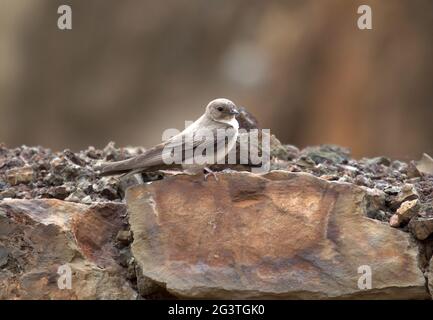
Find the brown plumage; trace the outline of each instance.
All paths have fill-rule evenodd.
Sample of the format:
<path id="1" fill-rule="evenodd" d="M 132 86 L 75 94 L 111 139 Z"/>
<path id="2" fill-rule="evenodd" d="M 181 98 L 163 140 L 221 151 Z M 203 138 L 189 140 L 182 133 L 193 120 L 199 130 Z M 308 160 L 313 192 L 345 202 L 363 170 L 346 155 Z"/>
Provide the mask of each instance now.
<path id="1" fill-rule="evenodd" d="M 202 116 L 184 130 L 166 141 L 147 150 L 142 154 L 126 160 L 116 162 L 99 164 L 97 168 L 102 175 L 109 175 L 150 170 L 171 168 L 173 165 L 167 165 L 164 160 L 171 155 L 170 152 L 171 148 L 179 147 L 183 150 L 182 157 L 182 168 L 193 173 L 203 170 L 208 164 L 196 164 L 194 159 L 185 155 L 193 154 L 197 147 L 206 148 L 208 143 L 214 144 L 215 156 L 215 161 L 224 157 L 236 144 L 239 126 L 235 117 L 238 112 L 234 103 L 227 99 L 220 98 L 212 101 L 207 105 L 205 112 Z M 211 141 L 197 141 L 194 139 L 192 143 L 185 143 L 185 137 L 190 137 L 196 135 L 203 129 L 210 130 L 214 135 L 215 139 Z M 228 138 L 227 143 L 221 143 L 221 137 L 215 134 L 218 129 L 230 129 L 231 134 Z M 224 150 L 215 148 L 222 145 L 224 146 Z M 222 137 L 225 141 L 227 137 Z"/>

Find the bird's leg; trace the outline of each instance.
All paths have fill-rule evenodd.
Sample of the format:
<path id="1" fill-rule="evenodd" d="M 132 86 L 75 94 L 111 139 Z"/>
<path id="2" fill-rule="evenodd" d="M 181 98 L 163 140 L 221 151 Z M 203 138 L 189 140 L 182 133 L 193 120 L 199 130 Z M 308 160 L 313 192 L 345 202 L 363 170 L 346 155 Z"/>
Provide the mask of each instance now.
<path id="1" fill-rule="evenodd" d="M 214 180 L 218 181 L 218 179 L 215 172 L 210 169 L 211 168 L 205 167 L 204 166 L 204 171 L 206 171 L 205 175 L 204 176 L 205 180 L 207 180 L 207 178 L 210 174 L 211 175 L 216 179 Z"/>

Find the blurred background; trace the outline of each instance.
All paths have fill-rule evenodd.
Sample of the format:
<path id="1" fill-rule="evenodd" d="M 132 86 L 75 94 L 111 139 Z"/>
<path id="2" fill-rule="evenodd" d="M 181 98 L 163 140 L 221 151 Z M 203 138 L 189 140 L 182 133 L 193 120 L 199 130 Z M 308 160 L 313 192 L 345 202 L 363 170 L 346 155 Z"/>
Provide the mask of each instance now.
<path id="1" fill-rule="evenodd" d="M 149 146 L 160 142 L 163 130 L 170 128 L 183 129 L 185 120 L 194 120 L 201 115 L 207 102 L 216 97 L 226 97 L 253 112 L 263 128 L 270 128 L 281 141 L 302 147 L 315 144 L 334 143 L 350 148 L 355 157 L 383 155 L 402 160 L 418 159 L 422 152 L 433 153 L 433 0 L 380 0 L 376 1 L 320 0 L 277 1 L 248 0 L 170 0 L 160 1 L 122 0 L 61 1 L 55 0 L 0 0 L 0 141 L 12 147 L 24 144 L 45 146 L 57 150 L 69 148 L 75 151 L 90 145 L 100 148 L 112 140 L 119 146 L 134 145 Z M 358 30 L 357 25 L 357 7 L 362 4 L 370 5 L 373 13 L 373 30 Z M 65 3 L 72 7 L 72 31 L 62 31 L 57 28 L 57 7 Z"/>

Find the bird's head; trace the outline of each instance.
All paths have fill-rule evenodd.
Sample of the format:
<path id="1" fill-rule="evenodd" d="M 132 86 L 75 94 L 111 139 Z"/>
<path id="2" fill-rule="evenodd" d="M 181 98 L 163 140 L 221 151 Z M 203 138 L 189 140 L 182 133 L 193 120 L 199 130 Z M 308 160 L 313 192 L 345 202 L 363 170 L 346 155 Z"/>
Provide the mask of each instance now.
<path id="1" fill-rule="evenodd" d="M 206 110 L 206 114 L 214 120 L 221 122 L 227 122 L 234 119 L 237 114 L 239 113 L 235 104 L 231 101 L 227 99 L 223 98 L 219 98 L 212 101 L 207 105 Z"/>

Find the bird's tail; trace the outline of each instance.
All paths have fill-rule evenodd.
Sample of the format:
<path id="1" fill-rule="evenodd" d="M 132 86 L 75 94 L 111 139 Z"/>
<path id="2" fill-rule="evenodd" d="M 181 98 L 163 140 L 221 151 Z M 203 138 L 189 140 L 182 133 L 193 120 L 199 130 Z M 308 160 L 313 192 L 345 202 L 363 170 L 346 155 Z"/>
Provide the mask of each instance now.
<path id="1" fill-rule="evenodd" d="M 95 170 L 98 171 L 101 176 L 116 175 L 127 173 L 134 169 L 134 167 L 132 164 L 132 159 L 128 159 L 126 160 L 114 162 L 105 162 L 96 164 L 94 167 Z"/>
<path id="2" fill-rule="evenodd" d="M 139 170 L 143 171 L 151 167 L 163 164 L 162 155 L 163 145 L 157 145 L 142 154 L 125 160 L 114 162 L 106 162 L 98 164 L 95 167 L 96 170 L 100 172 L 101 175 L 114 175 L 132 171 Z"/>

